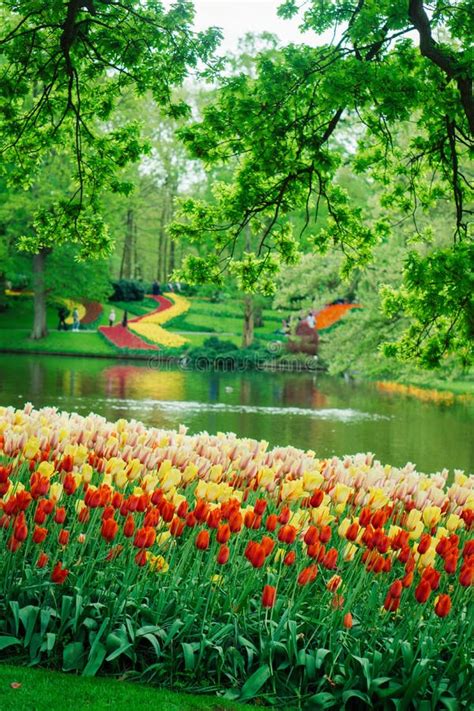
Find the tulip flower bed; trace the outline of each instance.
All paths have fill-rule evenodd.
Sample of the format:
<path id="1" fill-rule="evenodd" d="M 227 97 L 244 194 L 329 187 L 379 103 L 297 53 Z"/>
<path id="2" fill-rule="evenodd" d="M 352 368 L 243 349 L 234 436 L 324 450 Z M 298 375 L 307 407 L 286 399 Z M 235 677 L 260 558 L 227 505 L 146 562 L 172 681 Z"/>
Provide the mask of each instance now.
<path id="1" fill-rule="evenodd" d="M 84 418 L 47 409 L 36 411 L 27 405 L 22 411 L 0 407 L 0 649 L 3 654 L 85 675 L 125 673 L 172 688 L 225 692 L 227 697 L 308 708 L 461 708 L 469 703 L 473 640 L 472 587 L 474 572 L 474 477 L 456 471 L 453 484 L 447 485 L 447 472 L 428 476 L 416 472 L 411 464 L 401 469 L 382 465 L 369 454 L 327 459 L 289 447 L 267 450 L 267 444 L 226 434 L 212 435 L 150 429 L 135 421 L 110 423 L 95 414 Z"/>
<path id="2" fill-rule="evenodd" d="M 155 343 L 168 348 L 178 348 L 188 343 L 188 340 L 178 334 L 168 332 L 161 325 L 187 312 L 191 305 L 188 299 L 182 296 L 175 294 L 167 294 L 166 297 L 172 297 L 173 302 L 166 310 L 161 308 L 130 323 L 130 329 L 135 333 L 144 338 L 151 343 Z"/>
<path id="3" fill-rule="evenodd" d="M 327 305 L 316 314 L 315 325 L 318 330 L 328 329 L 342 318 L 353 308 L 360 308 L 359 304 L 334 304 L 330 305 Z"/>

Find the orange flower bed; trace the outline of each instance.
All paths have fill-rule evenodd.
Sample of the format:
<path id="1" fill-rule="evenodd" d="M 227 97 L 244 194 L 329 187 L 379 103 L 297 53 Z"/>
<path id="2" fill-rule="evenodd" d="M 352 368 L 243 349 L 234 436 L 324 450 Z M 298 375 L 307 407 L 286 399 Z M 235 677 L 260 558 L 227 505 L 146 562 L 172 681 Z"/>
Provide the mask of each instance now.
<path id="1" fill-rule="evenodd" d="M 315 319 L 315 325 L 318 330 L 322 330 L 328 328 L 333 325 L 346 315 L 352 308 L 360 308 L 360 305 L 356 304 L 335 304 L 326 306 L 317 313 Z"/>

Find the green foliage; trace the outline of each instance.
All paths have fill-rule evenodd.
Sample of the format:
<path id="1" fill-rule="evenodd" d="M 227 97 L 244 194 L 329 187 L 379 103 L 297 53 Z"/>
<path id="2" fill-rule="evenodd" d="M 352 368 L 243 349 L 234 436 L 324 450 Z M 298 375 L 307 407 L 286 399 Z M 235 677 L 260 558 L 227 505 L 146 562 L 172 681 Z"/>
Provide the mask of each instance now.
<path id="1" fill-rule="evenodd" d="M 20 239 L 21 248 L 33 252 L 70 241 L 78 245 L 80 257 L 102 256 L 111 249 L 111 237 L 103 218 L 101 199 L 105 190 L 126 196 L 130 191 L 130 182 L 122 179 L 122 170 L 130 162 L 136 161 L 147 148 L 140 134 L 140 126 L 134 121 L 114 126 L 113 118 L 123 93 L 131 90 L 140 95 L 151 92 L 156 104 L 174 118 L 186 115 L 189 109 L 182 101 L 173 99 L 172 91 L 199 62 L 207 63 L 219 37 L 217 30 L 199 33 L 192 32 L 194 12 L 191 2 L 179 2 L 167 10 L 156 0 L 128 3 L 93 0 L 87 2 L 45 3 L 35 0 L 20 3 L 4 0 L 0 5 L 1 30 L 0 35 L 0 130 L 1 174 L 10 185 L 33 186 L 44 163 L 54 157 L 70 167 L 67 189 L 40 206 L 34 218 L 31 231 Z"/>
<path id="2" fill-rule="evenodd" d="M 110 299 L 112 301 L 143 301 L 146 289 L 143 283 L 132 280 L 120 279 L 121 280 L 112 282 L 112 284 L 114 291 Z"/>
<path id="3" fill-rule="evenodd" d="M 336 248 L 344 253 L 343 274 L 348 274 L 369 264 L 375 246 L 393 235 L 395 221 L 414 219 L 409 240 L 417 246 L 416 268 L 412 257 L 404 273 L 403 291 L 396 296 L 397 307 L 410 322 L 409 330 L 389 352 L 432 366 L 438 363 L 443 354 L 457 353 L 465 363 L 470 357 L 467 339 L 472 333 L 467 281 L 450 289 L 449 299 L 431 297 L 450 283 L 454 267 L 470 268 L 468 248 L 462 247 L 471 237 L 469 201 L 472 197 L 470 158 L 474 117 L 468 2 L 435 2 L 429 17 L 421 0 L 376 3 L 318 2 L 283 2 L 279 12 L 284 18 L 300 13 L 303 27 L 320 35 L 332 30 L 334 41 L 313 47 L 303 45 L 261 50 L 250 68 L 248 62 L 223 79 L 214 99 L 204 110 L 202 120 L 179 132 L 191 155 L 211 170 L 225 165 L 231 180 L 214 180 L 212 196 L 182 199 L 178 218 L 172 226 L 172 235 L 193 245 L 199 253 L 188 255 L 179 273 L 182 279 L 223 284 L 227 270 L 243 289 L 267 294 L 273 292 L 278 271 L 294 264 L 310 242 L 314 251 L 324 254 Z M 350 193 L 336 179 L 343 163 L 367 178 L 369 190 L 376 184 L 383 190 L 376 213 L 351 199 Z M 440 207 L 448 219 L 443 244 L 432 246 L 432 226 L 418 227 L 423 215 Z M 294 211 L 304 211 L 305 218 L 295 232 Z M 311 236 L 304 232 L 313 224 Z"/>

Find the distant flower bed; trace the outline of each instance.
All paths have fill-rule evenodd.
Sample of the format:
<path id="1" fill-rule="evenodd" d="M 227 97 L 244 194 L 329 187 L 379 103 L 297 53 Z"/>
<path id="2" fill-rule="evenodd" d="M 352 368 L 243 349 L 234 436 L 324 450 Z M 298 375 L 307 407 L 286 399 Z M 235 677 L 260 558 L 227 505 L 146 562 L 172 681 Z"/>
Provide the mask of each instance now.
<path id="1" fill-rule="evenodd" d="M 0 604 L 0 649 L 11 657 L 12 649 L 31 661 L 91 675 L 101 670 L 121 675 L 128 670 L 161 684 L 228 690 L 226 696 L 248 700 L 256 697 L 306 708 L 386 708 L 404 698 L 416 708 L 428 700 L 436 708 L 460 708 L 469 702 L 473 627 L 469 617 L 474 573 L 474 478 L 457 470 L 449 486 L 447 470 L 427 477 L 410 464 L 402 468 L 381 465 L 371 454 L 326 458 L 290 447 L 268 448 L 268 443 L 221 433 L 188 435 L 184 427 L 174 431 L 146 427 L 137 421 L 110 423 L 96 415 L 61 414 L 51 407 L 36 411 L 29 404 L 22 410 L 0 408 Z"/>
<path id="2" fill-rule="evenodd" d="M 473 397 L 468 394 L 462 395 L 458 395 L 448 391 L 444 391 L 404 384 L 392 381 L 378 381 L 376 384 L 377 389 L 388 394 L 406 395 L 410 397 L 414 397 L 423 401 L 446 405 L 451 405 L 461 400 L 471 401 Z"/>
<path id="3" fill-rule="evenodd" d="M 172 300 L 172 305 L 167 308 L 162 308 L 131 322 L 129 327 L 134 332 L 147 340 L 162 346 L 172 348 L 180 347 L 186 344 L 188 340 L 178 334 L 171 333 L 162 328 L 162 324 L 187 312 L 191 305 L 190 301 L 184 297 L 176 294 L 166 294 L 165 297 Z"/>
<path id="4" fill-rule="evenodd" d="M 82 322 L 82 320 L 86 315 L 86 307 L 83 303 L 67 298 L 59 300 L 64 303 L 69 312 L 68 316 L 64 321 L 69 325 L 73 324 L 73 312 L 76 308 L 78 312 L 79 321 Z"/>
<path id="5" fill-rule="evenodd" d="M 90 301 L 86 301 L 84 305 L 85 305 L 85 313 L 81 320 L 81 324 L 85 325 L 89 325 L 96 322 L 101 316 L 103 312 L 103 307 L 100 302 Z"/>
<path id="6" fill-rule="evenodd" d="M 322 330 L 328 328 L 333 325 L 346 315 L 352 308 L 361 308 L 356 304 L 335 304 L 326 306 L 317 313 L 315 319 L 315 325 L 318 330 Z"/>

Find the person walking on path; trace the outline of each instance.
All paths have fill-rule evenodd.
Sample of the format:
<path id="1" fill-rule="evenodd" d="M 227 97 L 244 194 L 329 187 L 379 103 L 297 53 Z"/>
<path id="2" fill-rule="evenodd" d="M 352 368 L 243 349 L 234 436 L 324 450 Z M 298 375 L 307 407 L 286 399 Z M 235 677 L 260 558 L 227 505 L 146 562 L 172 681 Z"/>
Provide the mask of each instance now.
<path id="1" fill-rule="evenodd" d="M 115 311 L 114 308 L 112 308 L 109 314 L 109 327 L 112 327 L 114 324 L 116 317 Z"/>
<path id="2" fill-rule="evenodd" d="M 127 311 L 124 311 L 122 321 L 122 327 L 127 328 L 128 324 L 128 316 Z"/>
<path id="3" fill-rule="evenodd" d="M 75 331 L 79 331 L 80 325 L 79 313 L 77 307 L 75 307 L 73 311 L 73 326 L 72 330 Z"/>

